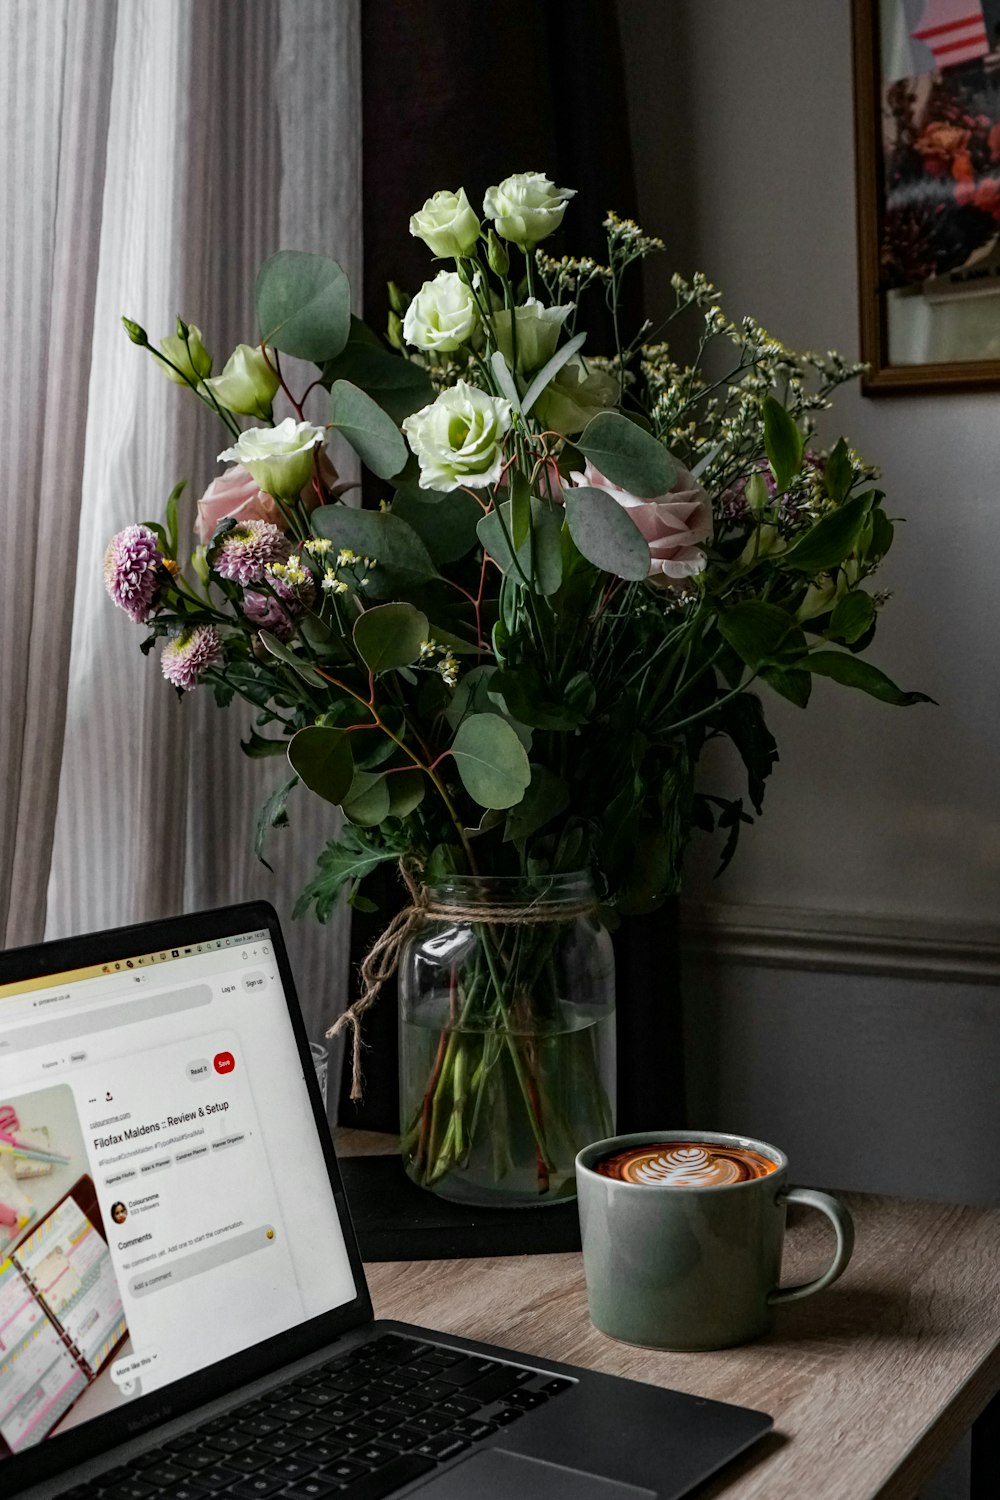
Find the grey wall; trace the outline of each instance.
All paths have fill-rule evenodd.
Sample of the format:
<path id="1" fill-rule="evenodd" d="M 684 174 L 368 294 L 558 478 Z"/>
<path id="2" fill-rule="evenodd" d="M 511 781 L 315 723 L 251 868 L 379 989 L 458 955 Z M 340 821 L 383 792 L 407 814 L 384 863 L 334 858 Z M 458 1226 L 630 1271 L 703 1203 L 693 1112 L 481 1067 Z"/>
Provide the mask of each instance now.
<path id="1" fill-rule="evenodd" d="M 923 1195 L 997 1202 L 1000 1188 L 991 1160 L 1000 1123 L 997 941 L 1000 906 L 1000 808 L 996 788 L 1000 679 L 997 667 L 1000 405 L 997 394 L 867 398 L 845 391 L 826 437 L 844 430 L 866 458 L 881 465 L 890 513 L 907 517 L 881 582 L 895 593 L 882 618 L 873 658 L 902 685 L 930 692 L 941 706 L 895 710 L 819 681 L 806 713 L 773 699 L 767 710 L 782 753 L 763 816 L 722 881 L 712 882 L 710 850 L 696 849 L 688 873 L 690 954 L 686 1004 L 691 1110 L 705 1125 L 724 1122 L 773 1135 L 790 1150 L 796 1177 Z M 848 0 L 619 0 L 642 219 L 669 244 L 664 266 L 649 281 L 662 289 L 670 269 L 703 269 L 720 287 L 730 314 L 752 313 L 791 346 L 858 352 L 850 18 Z M 880 950 L 877 972 L 859 972 L 850 955 L 862 934 Z M 779 959 L 754 935 L 792 931 Z M 984 316 L 1000 317 L 1000 305 L 984 303 Z"/>

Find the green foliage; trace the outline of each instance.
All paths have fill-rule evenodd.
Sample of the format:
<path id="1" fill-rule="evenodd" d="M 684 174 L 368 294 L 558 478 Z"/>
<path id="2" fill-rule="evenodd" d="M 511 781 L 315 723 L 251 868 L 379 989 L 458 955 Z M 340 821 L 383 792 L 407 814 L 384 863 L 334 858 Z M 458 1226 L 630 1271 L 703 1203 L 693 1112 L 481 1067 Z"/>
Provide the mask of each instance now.
<path id="1" fill-rule="evenodd" d="M 342 433 L 366 466 L 380 478 L 388 479 L 400 472 L 407 461 L 408 451 L 401 433 L 395 423 L 375 400 L 349 381 L 340 378 L 332 385 L 329 418 L 331 426 Z"/>
<path id="2" fill-rule="evenodd" d="M 348 824 L 338 840 L 328 843 L 318 859 L 316 873 L 304 889 L 294 908 L 294 917 L 302 917 L 312 908 L 317 919 L 323 923 L 327 920 L 342 894 L 352 895 L 360 883 L 381 864 L 397 860 L 406 850 L 406 845 L 399 837 L 389 837 L 383 832 L 373 835 Z"/>
<path id="3" fill-rule="evenodd" d="M 578 450 L 592 462 L 604 477 L 638 497 L 651 498 L 666 494 L 677 480 L 677 468 L 674 459 L 658 440 L 620 413 L 608 411 L 594 416 L 576 442 Z"/>
<path id="4" fill-rule="evenodd" d="M 328 802 L 339 806 L 351 789 L 354 778 L 354 766 L 349 736 L 340 730 L 329 726 L 312 725 L 301 729 L 292 737 L 287 750 L 288 762 L 304 785 Z"/>
<path id="5" fill-rule="evenodd" d="M 557 591 L 562 580 L 561 513 L 547 501 L 532 496 L 530 503 L 531 531 L 514 554 L 510 546 L 512 526 L 511 501 L 505 501 L 478 522 L 477 531 L 482 545 L 504 574 L 543 596 L 550 596 Z"/>
<path id="6" fill-rule="evenodd" d="M 849 653 L 825 651 L 815 651 L 808 656 L 808 669 L 815 674 L 828 677 L 843 685 L 856 688 L 882 701 L 895 706 L 911 706 L 919 702 L 932 703 L 936 701 L 919 691 L 903 692 L 883 673 L 872 665 Z"/>
<path id="7" fill-rule="evenodd" d="M 420 539 L 438 568 L 462 559 L 477 546 L 477 525 L 482 515 L 481 507 L 472 496 L 460 490 L 447 495 L 425 490 L 414 484 L 407 484 L 398 489 L 392 503 L 391 514 L 400 518 L 409 525 Z"/>
<path id="8" fill-rule="evenodd" d="M 785 491 L 801 469 L 804 452 L 804 437 L 787 409 L 772 396 L 767 396 L 763 403 L 763 437 L 765 450 L 779 493 Z"/>
<path id="9" fill-rule="evenodd" d="M 299 783 L 299 777 L 295 775 L 278 787 L 264 803 L 258 816 L 254 846 L 256 856 L 268 869 L 272 868 L 264 856 L 264 851 L 268 834 L 273 829 L 280 829 L 288 826 L 287 802 L 291 793 Z"/>
<path id="10" fill-rule="evenodd" d="M 856 548 L 874 499 L 874 491 L 844 502 L 842 506 L 822 518 L 799 538 L 783 555 L 783 565 L 812 576 L 836 566 L 845 561 Z"/>
<path id="11" fill-rule="evenodd" d="M 350 336 L 341 353 L 324 365 L 322 379 L 327 388 L 339 381 L 347 381 L 364 391 L 387 413 L 394 423 L 401 423 L 404 418 L 433 400 L 434 390 L 426 370 L 414 362 L 401 358 L 385 349 L 375 334 L 356 318 L 351 317 Z"/>
<path id="12" fill-rule="evenodd" d="M 500 809 L 512 808 L 520 801 L 531 779 L 531 770 L 527 755 L 515 731 L 504 719 L 488 714 L 473 714 L 462 720 L 452 744 L 451 753 L 463 784 L 471 797 L 482 807 Z"/>
<path id="13" fill-rule="evenodd" d="M 370 582 L 367 592 L 377 598 L 387 598 L 400 591 L 408 592 L 413 586 L 423 584 L 438 575 L 434 561 L 416 532 L 399 516 L 388 513 L 362 510 L 344 505 L 322 507 L 312 514 L 311 523 L 315 533 L 332 541 L 336 549 L 348 548 L 361 556 L 374 559 L 375 565 L 370 571 Z"/>
<path id="14" fill-rule="evenodd" d="M 264 262 L 257 276 L 256 303 L 261 342 L 290 355 L 319 363 L 334 359 L 345 347 L 350 331 L 350 287 L 347 277 L 337 263 L 325 257 L 296 251 L 281 251 Z"/>
<path id="15" fill-rule="evenodd" d="M 589 487 L 575 487 L 566 492 L 566 511 L 568 528 L 581 555 L 596 566 L 618 577 L 636 581 L 646 578 L 650 564 L 649 546 L 624 509 L 605 490 Z"/>
<path id="16" fill-rule="evenodd" d="M 422 643 L 428 638 L 429 626 L 426 615 L 407 602 L 380 605 L 367 610 L 359 616 L 354 625 L 353 639 L 359 655 L 371 672 L 377 674 L 407 666 L 419 658 Z"/>

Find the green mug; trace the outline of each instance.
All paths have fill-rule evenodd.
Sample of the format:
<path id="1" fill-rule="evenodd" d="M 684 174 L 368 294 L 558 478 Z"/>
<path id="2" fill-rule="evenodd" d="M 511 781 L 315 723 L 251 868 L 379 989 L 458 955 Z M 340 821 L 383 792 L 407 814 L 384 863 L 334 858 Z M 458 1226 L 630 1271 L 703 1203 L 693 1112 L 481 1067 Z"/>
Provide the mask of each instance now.
<path id="1" fill-rule="evenodd" d="M 832 1284 L 849 1264 L 854 1242 L 853 1222 L 846 1207 L 824 1192 L 787 1186 L 787 1157 L 772 1145 L 747 1137 L 704 1131 L 663 1131 L 619 1136 L 589 1144 L 576 1157 L 576 1180 L 586 1282 L 592 1322 L 599 1331 L 628 1343 L 680 1351 L 721 1349 L 752 1340 L 769 1330 L 775 1306 L 811 1295 Z M 621 1151 L 682 1142 L 755 1152 L 766 1161 L 765 1174 L 723 1185 L 698 1186 L 616 1180 L 595 1170 L 597 1163 Z M 800 1285 L 779 1287 L 786 1209 L 790 1201 L 820 1210 L 833 1224 L 837 1242 L 833 1260 L 821 1276 Z"/>

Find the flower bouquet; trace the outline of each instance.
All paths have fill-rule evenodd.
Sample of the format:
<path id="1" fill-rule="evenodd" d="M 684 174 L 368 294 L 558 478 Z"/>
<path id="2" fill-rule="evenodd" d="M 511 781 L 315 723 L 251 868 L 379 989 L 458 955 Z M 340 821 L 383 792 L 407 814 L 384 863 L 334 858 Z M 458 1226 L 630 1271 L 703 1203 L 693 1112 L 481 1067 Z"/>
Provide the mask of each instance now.
<path id="1" fill-rule="evenodd" d="M 364 880 L 386 861 L 400 865 L 411 896 L 365 963 L 363 995 L 338 1024 L 354 1028 L 354 1092 L 360 1088 L 360 1016 L 402 954 L 403 1031 L 422 1038 L 403 1058 L 403 1156 L 413 1178 L 442 1192 L 546 1201 L 571 1191 L 575 1149 L 610 1127 L 606 1026 L 612 1003 L 605 923 L 654 909 L 679 887 L 682 854 L 694 828 L 721 831 L 725 865 L 778 757 L 760 694 L 774 693 L 804 709 L 818 675 L 900 706 L 917 702 L 865 659 L 885 597 L 868 587 L 894 536 L 871 471 L 844 440 L 820 448 L 813 418 L 858 370 L 835 355 L 793 354 L 751 318 L 730 322 L 705 277 L 676 278 L 665 322 L 626 334 L 621 327 L 622 286 L 632 267 L 663 245 L 611 213 L 605 262 L 543 252 L 574 194 L 533 173 L 512 176 L 485 194 L 482 222 L 463 191 L 435 193 L 409 225 L 445 265 L 411 298 L 393 286 L 386 339 L 352 316 L 345 274 L 327 258 L 284 251 L 263 264 L 256 283 L 257 333 L 215 376 L 198 327 L 184 323 L 155 350 L 140 325 L 126 320 L 128 334 L 223 421 L 227 469 L 199 502 L 199 546 L 182 558 L 176 490 L 163 520 L 128 527 L 111 541 L 105 562 L 108 593 L 138 623 L 180 696 L 202 683 L 223 706 L 239 696 L 255 711 L 244 751 L 287 762 L 257 824 L 257 853 L 303 788 L 343 809 L 342 834 L 325 847 L 297 909 L 325 919 L 340 897 L 370 909 Z M 718 794 L 695 780 L 703 746 L 728 739 L 746 768 L 747 799 Z M 324 450 L 331 431 L 340 432 L 372 477 L 372 508 L 352 505 Z M 606 310 L 611 344 L 599 354 L 587 346 L 587 309 Z M 292 379 L 290 360 L 311 362 L 309 377 Z"/>

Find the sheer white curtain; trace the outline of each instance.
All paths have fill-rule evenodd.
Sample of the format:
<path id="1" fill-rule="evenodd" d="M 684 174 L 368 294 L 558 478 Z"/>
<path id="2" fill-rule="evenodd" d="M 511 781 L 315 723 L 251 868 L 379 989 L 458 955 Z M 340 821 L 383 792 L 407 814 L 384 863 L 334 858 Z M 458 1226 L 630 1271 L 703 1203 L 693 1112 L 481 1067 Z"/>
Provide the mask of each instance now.
<path id="1" fill-rule="evenodd" d="M 140 322 L 154 339 L 172 331 L 177 312 L 199 325 L 219 368 L 235 343 L 253 336 L 252 274 L 263 257 L 284 246 L 330 253 L 342 263 L 360 293 L 361 235 L 359 0 L 0 0 L 0 234 L 3 238 L 3 411 L 13 449 L 0 499 L 0 935 L 7 945 L 254 896 L 270 898 L 285 917 L 330 826 L 323 808 L 305 796 L 291 809 L 293 829 L 272 836 L 273 877 L 255 860 L 252 845 L 256 808 L 282 776 L 282 761 L 248 762 L 237 747 L 252 711 L 235 706 L 223 714 L 199 691 L 178 702 L 153 657 L 141 658 L 138 631 L 104 596 L 100 561 L 109 535 L 135 519 L 156 518 L 177 478 L 190 479 L 186 525 L 197 496 L 216 472 L 221 433 L 189 394 L 170 385 L 120 329 L 122 312 Z M 347 960 L 344 924 L 286 923 L 312 1034 L 342 1005 Z"/>

